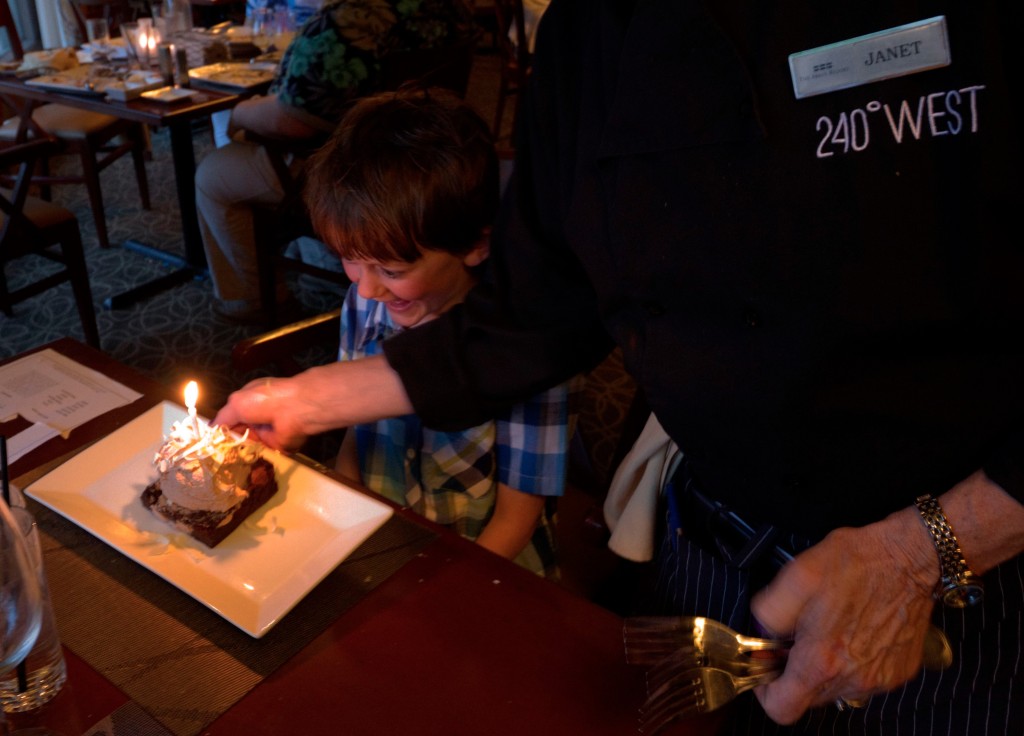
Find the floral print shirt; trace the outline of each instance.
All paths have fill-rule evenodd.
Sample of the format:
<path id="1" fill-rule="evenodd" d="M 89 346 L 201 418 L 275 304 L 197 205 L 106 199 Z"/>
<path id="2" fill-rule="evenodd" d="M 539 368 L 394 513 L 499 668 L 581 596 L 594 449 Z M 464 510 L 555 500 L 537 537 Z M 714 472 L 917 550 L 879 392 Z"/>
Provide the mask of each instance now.
<path id="1" fill-rule="evenodd" d="M 390 52 L 440 48 L 469 37 L 472 32 L 472 16 L 464 0 L 328 0 L 318 12 L 303 26 L 287 49 L 270 91 L 299 118 L 314 127 L 327 131 L 332 130 L 353 99 L 376 91 L 381 61 Z"/>

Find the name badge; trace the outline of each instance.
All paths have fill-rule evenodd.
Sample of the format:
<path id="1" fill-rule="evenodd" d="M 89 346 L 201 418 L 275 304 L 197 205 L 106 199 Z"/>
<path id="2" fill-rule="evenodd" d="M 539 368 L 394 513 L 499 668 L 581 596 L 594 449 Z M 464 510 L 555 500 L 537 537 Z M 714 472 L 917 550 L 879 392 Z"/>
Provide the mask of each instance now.
<path id="1" fill-rule="evenodd" d="M 789 55 L 789 63 L 795 95 L 798 99 L 950 65 L 951 61 L 945 15 L 908 24 Z"/>

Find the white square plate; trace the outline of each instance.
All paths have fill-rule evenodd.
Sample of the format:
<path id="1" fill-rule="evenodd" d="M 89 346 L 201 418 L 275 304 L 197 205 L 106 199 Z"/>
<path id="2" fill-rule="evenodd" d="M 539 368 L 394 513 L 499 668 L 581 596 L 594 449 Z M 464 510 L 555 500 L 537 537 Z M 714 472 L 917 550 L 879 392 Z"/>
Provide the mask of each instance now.
<path id="1" fill-rule="evenodd" d="M 41 75 L 24 81 L 27 86 L 39 87 L 46 90 L 95 97 L 101 97 L 105 95 L 104 89 L 89 86 L 90 81 L 87 76 L 74 70 Z"/>
<path id="2" fill-rule="evenodd" d="M 277 452 L 267 449 L 263 456 L 275 466 L 279 489 L 273 498 L 212 550 L 174 529 L 141 505 L 141 491 L 157 477 L 151 460 L 173 422 L 187 418 L 185 408 L 165 401 L 75 456 L 28 487 L 25 493 L 73 522 L 201 602 L 253 637 L 262 637 L 315 586 L 390 517 L 393 509 Z"/>
<path id="3" fill-rule="evenodd" d="M 165 103 L 169 104 L 189 99 L 197 94 L 196 90 L 167 86 L 152 90 L 142 92 L 141 97 L 148 100 Z"/>
<path id="4" fill-rule="evenodd" d="M 231 63 L 222 62 L 190 69 L 188 73 L 193 82 L 234 90 L 242 91 L 254 88 L 272 81 L 274 76 L 274 67 L 263 64 Z"/>
<path id="5" fill-rule="evenodd" d="M 146 92 L 164 86 L 164 80 L 160 74 L 152 72 L 132 72 L 129 76 L 122 80 L 111 81 L 102 88 L 110 99 L 118 101 L 128 101 L 138 98 Z"/>

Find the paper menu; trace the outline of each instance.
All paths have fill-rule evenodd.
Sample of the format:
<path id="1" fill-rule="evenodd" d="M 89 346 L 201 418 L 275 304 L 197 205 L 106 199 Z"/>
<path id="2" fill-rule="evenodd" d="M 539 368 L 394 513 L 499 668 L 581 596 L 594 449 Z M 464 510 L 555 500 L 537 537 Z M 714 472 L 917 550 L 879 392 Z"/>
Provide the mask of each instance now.
<path id="1" fill-rule="evenodd" d="M 100 415 L 137 400 L 141 394 L 48 348 L 0 367 L 0 421 L 10 421 L 19 415 L 34 425 L 9 439 L 10 462 L 58 434 L 67 437 L 71 430 Z"/>

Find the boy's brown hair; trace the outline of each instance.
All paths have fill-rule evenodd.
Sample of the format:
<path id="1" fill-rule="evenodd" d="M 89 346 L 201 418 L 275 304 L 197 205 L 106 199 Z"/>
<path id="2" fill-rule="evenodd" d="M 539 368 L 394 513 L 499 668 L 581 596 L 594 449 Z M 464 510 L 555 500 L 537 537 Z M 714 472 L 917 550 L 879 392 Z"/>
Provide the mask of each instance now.
<path id="1" fill-rule="evenodd" d="M 471 106 L 447 90 L 431 88 L 381 93 L 358 100 L 348 112 L 328 141 L 309 161 L 304 196 L 314 226 L 321 237 L 345 258 L 413 262 L 421 256 L 418 247 L 461 255 L 471 250 L 494 220 L 498 201 L 498 164 L 490 129 Z"/>

